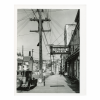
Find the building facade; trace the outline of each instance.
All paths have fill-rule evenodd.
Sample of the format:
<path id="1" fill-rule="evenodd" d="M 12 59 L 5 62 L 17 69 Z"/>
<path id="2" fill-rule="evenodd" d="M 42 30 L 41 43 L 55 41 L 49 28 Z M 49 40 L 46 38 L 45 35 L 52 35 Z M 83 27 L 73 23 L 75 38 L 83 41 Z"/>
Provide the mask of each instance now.
<path id="1" fill-rule="evenodd" d="M 25 67 L 24 69 L 31 71 L 33 71 L 33 57 L 29 56 L 25 56 L 23 59 L 23 61 L 25 66 L 22 67 Z M 26 69 L 26 66 L 28 67 Z"/>
<path id="2" fill-rule="evenodd" d="M 68 45 L 70 53 L 66 58 L 65 65 L 65 69 L 67 72 L 69 77 L 70 76 L 72 78 L 74 78 L 78 80 L 80 80 L 80 11 L 78 10 L 75 20 L 76 24 L 75 28 L 71 37 L 70 41 Z"/>
<path id="3" fill-rule="evenodd" d="M 17 70 L 22 70 L 23 62 L 23 57 L 18 55 L 17 56 Z"/>

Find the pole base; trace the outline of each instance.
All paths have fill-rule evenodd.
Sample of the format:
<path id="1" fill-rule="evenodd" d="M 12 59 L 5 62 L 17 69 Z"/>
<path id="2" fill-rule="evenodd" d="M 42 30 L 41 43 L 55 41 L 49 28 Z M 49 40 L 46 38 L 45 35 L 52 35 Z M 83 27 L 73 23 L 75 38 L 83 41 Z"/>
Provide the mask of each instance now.
<path id="1" fill-rule="evenodd" d="M 39 78 L 37 84 L 37 86 L 44 86 L 44 82 L 42 78 Z"/>
<path id="2" fill-rule="evenodd" d="M 37 86 L 41 87 L 44 86 L 44 82 L 40 82 L 42 83 L 37 83 Z"/>

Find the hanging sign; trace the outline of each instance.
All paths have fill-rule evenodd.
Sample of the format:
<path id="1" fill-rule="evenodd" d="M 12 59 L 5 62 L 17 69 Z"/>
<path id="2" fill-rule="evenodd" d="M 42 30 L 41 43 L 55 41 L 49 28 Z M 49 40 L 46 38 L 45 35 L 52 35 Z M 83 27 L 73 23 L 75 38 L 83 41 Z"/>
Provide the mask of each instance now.
<path id="1" fill-rule="evenodd" d="M 61 45 L 52 45 L 54 46 L 50 46 L 50 52 L 51 56 L 53 54 L 69 54 L 69 48 L 65 46 Z"/>

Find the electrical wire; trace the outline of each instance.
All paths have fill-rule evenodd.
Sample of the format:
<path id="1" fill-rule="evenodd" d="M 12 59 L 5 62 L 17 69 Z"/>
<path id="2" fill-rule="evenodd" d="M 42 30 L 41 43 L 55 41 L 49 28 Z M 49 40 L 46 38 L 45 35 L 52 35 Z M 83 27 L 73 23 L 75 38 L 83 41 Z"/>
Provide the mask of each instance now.
<path id="1" fill-rule="evenodd" d="M 17 32 L 20 33 L 23 28 L 30 22 L 28 21 L 26 21 L 26 22 L 22 28 Z"/>
<path id="2" fill-rule="evenodd" d="M 33 9 L 31 9 L 36 18 L 37 20 L 37 17 Z"/>
<path id="3" fill-rule="evenodd" d="M 49 53 L 45 43 L 44 38 L 42 38 L 46 49 L 48 53 Z"/>
<path id="4" fill-rule="evenodd" d="M 33 14 L 31 13 L 27 15 L 22 18 L 22 19 L 16 21 L 19 22 L 23 20 L 26 19 L 30 19 L 28 18 L 29 16 L 29 15 Z"/>
<path id="5" fill-rule="evenodd" d="M 51 26 L 51 31 L 53 34 L 55 38 L 56 39 L 57 39 L 58 44 L 59 42 L 57 38 L 52 29 L 52 28 Z"/>
<path id="6" fill-rule="evenodd" d="M 24 51 L 29 52 L 31 50 L 26 50 L 26 49 L 25 47 Z M 34 53 L 40 54 L 39 53 L 39 52 L 34 51 Z M 17 50 L 21 50 L 21 48 L 17 48 Z M 46 55 L 48 54 L 44 54 L 42 55 Z"/>
<path id="7" fill-rule="evenodd" d="M 57 33 L 61 34 L 59 32 L 53 23 L 51 21 L 51 23 L 57 32 Z M 63 40 L 63 37 L 62 38 Z"/>
<path id="8" fill-rule="evenodd" d="M 19 35 L 16 37 L 28 35 L 34 35 L 32 34 L 28 34 L 30 33 L 27 34 Z"/>
<path id="9" fill-rule="evenodd" d="M 48 42 L 46 37 L 45 32 L 43 32 L 45 37 L 45 39 L 47 43 L 48 46 Z M 43 30 L 44 30 L 44 29 L 43 28 Z"/>
<path id="10" fill-rule="evenodd" d="M 43 32 L 47 43 L 48 44 L 47 38 L 46 37 L 45 32 Z M 49 27 L 47 23 L 48 30 L 49 28 L 51 31 L 50 24 Z M 45 12 L 47 10 L 45 10 L 43 14 L 44 15 L 45 14 L 46 16 Z M 46 12 L 47 13 L 47 18 L 48 16 L 48 12 Z M 47 21 L 48 24 L 50 22 Z M 45 16 L 44 16 L 44 17 L 45 17 Z"/>
<path id="11" fill-rule="evenodd" d="M 18 25 L 19 27 L 24 24 L 24 26 L 18 31 L 18 35 L 22 29 L 28 24 L 27 20 L 22 23 L 23 24 Z M 26 14 L 27 15 L 20 20 L 18 21 L 20 21 L 27 19 L 25 18 L 30 19 L 26 17 L 29 17 L 31 13 L 29 14 L 27 14 L 26 10 L 25 12 L 25 8 L 24 11 Z M 18 27 L 17 26 L 17 28 L 18 28 Z"/>
<path id="12" fill-rule="evenodd" d="M 62 43 L 62 42 L 65 40 L 61 41 L 58 45 Z M 72 26 L 73 25 L 69 26 L 68 28 Z M 68 32 L 68 34 L 69 34 L 69 33 Z M 69 40 L 69 37 L 68 38 Z"/>
<path id="13" fill-rule="evenodd" d="M 25 24 L 23 23 L 25 23 L 27 19 L 26 19 L 22 21 L 23 22 L 19 24 L 18 22 L 17 26 L 17 29 L 23 25 Z"/>
<path id="14" fill-rule="evenodd" d="M 29 16 L 24 8 L 24 10 L 25 12 L 28 17 L 30 17 L 30 14 Z"/>
<path id="15" fill-rule="evenodd" d="M 42 37 L 45 47 L 48 53 L 49 53 L 47 48 L 45 44 L 44 38 Z M 36 18 L 37 20 L 37 16 L 35 14 L 33 10 L 32 10 Z M 44 34 L 45 36 L 45 33 Z M 46 36 L 45 37 L 46 39 Z M 46 40 L 47 42 L 47 39 Z M 47 43 L 48 45 L 48 42 Z"/>
<path id="16" fill-rule="evenodd" d="M 49 53 L 47 48 L 45 44 L 44 38 L 42 37 L 45 47 L 48 53 Z M 47 44 L 48 44 L 48 42 L 46 38 L 45 31 L 44 34 Z M 36 17 L 35 13 L 34 14 L 37 19 L 37 15 Z M 34 12 L 33 10 L 32 11 Z"/>
<path id="17" fill-rule="evenodd" d="M 50 31 L 50 45 L 51 43 L 52 39 L 52 35 Z M 49 9 L 49 16 L 51 16 L 51 13 Z M 49 23 L 50 27 L 51 30 L 51 26 L 50 23 L 52 22 Z"/>
<path id="18" fill-rule="evenodd" d="M 72 10 L 70 9 L 64 9 L 54 10 L 54 9 L 50 11 L 52 12 L 56 12 L 61 11 Z"/>
<path id="19" fill-rule="evenodd" d="M 51 30 L 51 29 L 50 22 L 47 22 L 47 25 L 50 30 Z M 50 20 L 50 12 L 48 8 L 48 17 Z M 50 40 L 50 45 L 51 43 L 51 31 L 50 32 L 50 36 L 49 34 L 50 38 L 49 37 Z"/>
<path id="20" fill-rule="evenodd" d="M 53 23 L 53 20 L 56 24 L 57 25 L 63 30 L 62 26 L 55 20 L 51 17 L 51 14 L 50 16 L 50 20 L 51 18 Z"/>
<path id="21" fill-rule="evenodd" d="M 59 35 L 59 36 L 52 44 L 55 42 L 56 42 L 57 39 L 62 35 L 63 35 L 63 33 Z"/>
<path id="22" fill-rule="evenodd" d="M 52 24 L 55 28 L 58 33 L 59 33 L 59 32 L 53 24 L 52 22 Z M 57 38 L 55 39 L 58 41 L 57 39 L 59 39 Z M 50 16 L 49 16 L 50 18 L 52 17 Z M 59 38 L 60 37 L 61 36 L 60 34 Z M 52 43 L 53 44 L 55 41 Z M 55 37 L 56 37 L 56 36 L 55 35 Z"/>
<path id="23" fill-rule="evenodd" d="M 62 41 L 58 44 L 56 45 L 62 44 L 60 43 L 64 42 L 64 40 Z"/>

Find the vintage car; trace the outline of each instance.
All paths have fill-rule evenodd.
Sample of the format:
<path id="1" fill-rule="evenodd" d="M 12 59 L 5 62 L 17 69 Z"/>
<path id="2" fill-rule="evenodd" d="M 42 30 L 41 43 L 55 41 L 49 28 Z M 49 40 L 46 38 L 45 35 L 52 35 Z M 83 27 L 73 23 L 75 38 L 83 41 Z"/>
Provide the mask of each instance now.
<path id="1" fill-rule="evenodd" d="M 32 86 L 37 86 L 37 78 L 36 80 L 33 76 L 32 78 L 32 71 L 17 71 L 17 88 L 22 88 L 20 87 L 25 88 L 31 89 L 29 88 Z"/>

